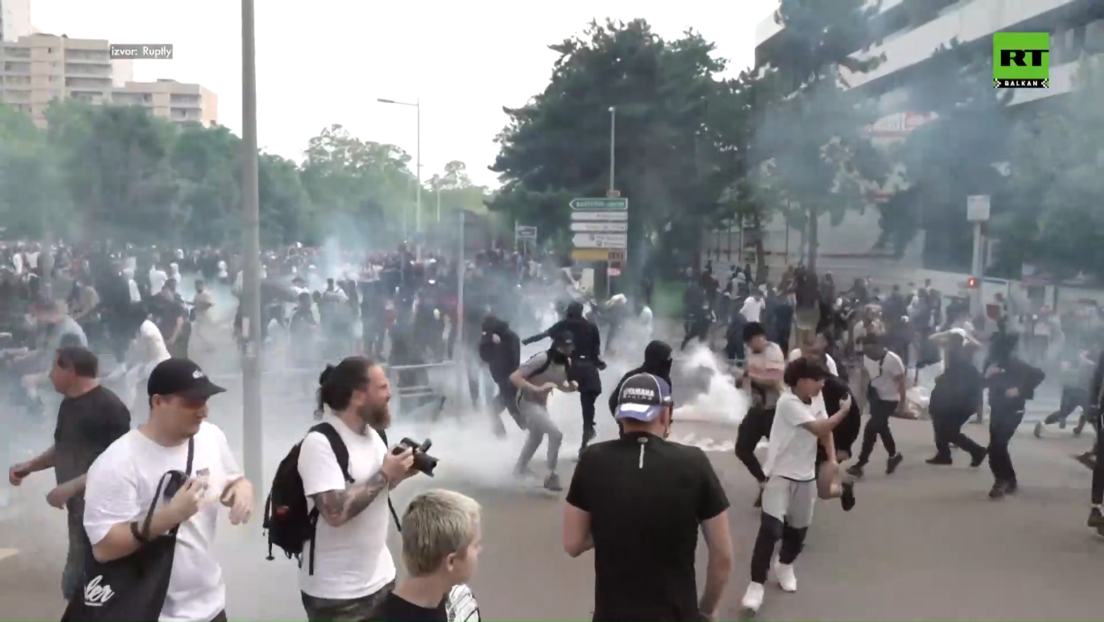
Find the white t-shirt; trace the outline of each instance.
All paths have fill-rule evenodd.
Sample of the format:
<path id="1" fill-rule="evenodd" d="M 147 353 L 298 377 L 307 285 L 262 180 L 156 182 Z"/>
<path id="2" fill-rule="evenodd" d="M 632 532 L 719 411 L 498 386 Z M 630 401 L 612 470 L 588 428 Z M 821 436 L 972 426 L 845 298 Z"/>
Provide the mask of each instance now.
<path id="1" fill-rule="evenodd" d="M 210 484 L 209 494 L 212 500 L 179 528 L 167 597 L 159 617 L 160 621 L 208 622 L 225 609 L 225 587 L 220 566 L 212 552 L 220 506 L 218 499 L 227 484 L 240 478 L 242 473 L 221 430 L 213 424 L 203 422 L 194 438 L 193 476 L 206 476 Z M 88 472 L 85 496 L 84 527 L 93 546 L 103 540 L 114 525 L 145 518 L 162 475 L 171 470 L 183 471 L 187 464 L 188 444 L 170 448 L 157 444 L 138 430 L 132 430 L 111 444 L 95 461 Z"/>
<path id="2" fill-rule="evenodd" d="M 228 268 L 227 263 L 223 260 L 219 260 L 217 264 L 217 276 L 223 279 L 228 278 Z"/>
<path id="3" fill-rule="evenodd" d="M 863 365 L 871 380 L 870 383 L 876 392 L 879 398 L 883 400 L 896 402 L 900 400 L 897 378 L 905 374 L 906 370 L 902 360 L 897 354 L 887 350 L 885 356 L 881 362 L 872 359 L 864 354 Z"/>
<path id="4" fill-rule="evenodd" d="M 142 322 L 139 329 L 138 346 L 141 350 L 143 373 L 146 378 L 159 363 L 171 358 L 160 329 L 149 319 Z"/>
<path id="5" fill-rule="evenodd" d="M 299 573 L 299 586 L 301 591 L 314 597 L 346 600 L 363 597 L 376 592 L 396 578 L 396 567 L 386 544 L 390 518 L 385 493 L 381 493 L 365 510 L 340 527 L 332 527 L 321 518 L 317 523 L 315 539 L 314 575 L 309 573 L 310 543 L 306 544 Z M 311 496 L 322 492 L 346 489 L 346 482 L 330 444 L 323 434 L 312 431 L 302 442 L 298 465 L 310 509 L 314 507 Z M 332 424 L 343 440 L 349 452 L 349 473 L 354 481 L 363 482 L 380 471 L 387 448 L 378 433 L 369 428 L 364 435 L 356 433 L 335 416 L 327 414 L 322 421 Z"/>
<path id="6" fill-rule="evenodd" d="M 833 376 L 839 376 L 838 368 L 834 360 L 829 354 L 825 352 L 823 358 L 824 365 Z M 814 407 L 826 412 L 826 408 L 822 392 L 813 398 Z M 788 363 L 796 360 L 802 356 L 800 348 L 792 350 L 787 360 Z M 787 389 L 787 393 L 790 391 Z"/>
<path id="7" fill-rule="evenodd" d="M 165 272 L 154 267 L 150 269 L 149 273 L 150 291 L 150 295 L 155 295 L 161 292 L 168 278 Z"/>
<path id="8" fill-rule="evenodd" d="M 761 314 L 765 306 L 765 300 L 758 300 L 753 296 L 749 296 L 745 301 L 740 312 L 748 322 L 760 322 Z"/>
<path id="9" fill-rule="evenodd" d="M 800 426 L 827 418 L 822 398 L 814 398 L 811 404 L 806 404 L 791 392 L 786 392 L 779 398 L 774 419 L 769 436 L 767 457 L 763 466 L 764 473 L 771 477 L 781 477 L 795 481 L 813 481 L 816 477 L 817 437 Z"/>

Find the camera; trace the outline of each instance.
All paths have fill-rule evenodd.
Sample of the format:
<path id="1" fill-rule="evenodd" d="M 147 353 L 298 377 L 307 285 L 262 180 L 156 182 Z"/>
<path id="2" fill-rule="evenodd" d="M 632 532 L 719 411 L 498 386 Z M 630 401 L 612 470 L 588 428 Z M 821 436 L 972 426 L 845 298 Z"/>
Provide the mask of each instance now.
<path id="1" fill-rule="evenodd" d="M 398 454 L 403 452 L 407 449 L 413 449 L 413 468 L 418 471 L 431 477 L 440 459 L 432 456 L 427 453 L 432 448 L 432 441 L 428 438 L 420 444 L 410 438 L 406 437 L 401 440 L 398 446 L 394 447 L 393 454 Z"/>

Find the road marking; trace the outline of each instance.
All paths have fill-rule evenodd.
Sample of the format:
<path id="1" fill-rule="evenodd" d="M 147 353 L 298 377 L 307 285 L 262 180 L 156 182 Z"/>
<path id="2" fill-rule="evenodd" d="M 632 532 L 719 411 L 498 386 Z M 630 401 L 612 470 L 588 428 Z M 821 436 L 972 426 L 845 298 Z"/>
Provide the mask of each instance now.
<path id="1" fill-rule="evenodd" d="M 0 548 L 0 561 L 1 561 L 9 557 L 13 557 L 19 553 L 18 549 L 12 549 Z"/>

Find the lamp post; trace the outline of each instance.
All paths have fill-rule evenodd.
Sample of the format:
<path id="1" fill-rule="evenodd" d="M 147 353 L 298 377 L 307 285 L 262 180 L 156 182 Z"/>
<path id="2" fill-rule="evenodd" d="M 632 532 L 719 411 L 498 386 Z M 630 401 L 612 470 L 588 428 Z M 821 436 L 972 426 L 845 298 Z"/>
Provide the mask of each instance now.
<path id="1" fill-rule="evenodd" d="M 242 364 L 243 388 L 243 454 L 245 475 L 256 486 L 264 485 L 263 458 L 263 440 L 261 384 L 262 373 L 259 351 L 261 345 L 260 260 L 260 241 L 256 78 L 255 19 L 254 0 L 241 0 L 242 20 L 242 159 L 243 243 L 244 265 L 242 301 L 247 337 Z"/>
<path id="2" fill-rule="evenodd" d="M 422 231 L 421 179 L 420 146 L 420 99 L 412 103 L 383 98 L 378 98 L 377 101 L 381 103 L 395 105 L 411 107 L 415 108 L 416 112 L 416 178 L 417 182 L 416 197 L 416 205 L 415 228 L 419 235 Z M 416 244 L 416 251 L 417 259 L 420 260 L 421 256 L 421 244 Z"/>

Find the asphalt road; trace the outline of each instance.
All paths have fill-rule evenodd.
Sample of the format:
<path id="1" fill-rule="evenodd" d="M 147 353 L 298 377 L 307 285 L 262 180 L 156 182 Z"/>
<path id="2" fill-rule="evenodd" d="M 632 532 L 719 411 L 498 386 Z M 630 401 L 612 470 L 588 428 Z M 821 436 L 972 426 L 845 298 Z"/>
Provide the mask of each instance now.
<path id="1" fill-rule="evenodd" d="M 1104 540 L 1086 528 L 1090 474 L 1069 457 L 1087 448 L 1090 438 L 1072 439 L 1067 430 L 1037 441 L 1022 429 L 1011 448 L 1021 474 L 1019 495 L 994 503 L 985 496 L 991 482 L 986 469 L 972 470 L 964 464 L 938 468 L 922 463 L 932 452 L 928 423 L 892 421 L 905 462 L 891 478 L 877 471 L 885 455 L 877 450 L 866 479 L 858 486 L 858 508 L 846 514 L 835 503 L 821 506 L 797 569 L 801 591 L 788 595 L 771 586 L 759 618 L 765 620 L 1099 620 L 1099 610 L 1091 596 L 1104 567 Z M 591 557 L 571 560 L 560 550 L 561 499 L 539 489 L 535 482 L 518 483 L 508 475 L 521 442 L 521 432 L 511 429 L 507 439 L 493 439 L 485 421 L 454 399 L 436 421 L 397 411 L 395 436 L 433 437 L 441 462 L 436 479 L 413 480 L 394 493 L 399 509 L 420 487 L 439 486 L 468 492 L 485 506 L 485 543 L 480 573 L 473 586 L 486 620 L 587 620 L 591 610 L 593 582 Z M 59 586 L 64 547 L 64 515 L 45 506 L 50 474 L 41 474 L 10 496 L 8 510 L 0 512 L 0 617 L 9 620 L 56 620 L 63 609 Z M 280 557 L 268 562 L 257 521 L 247 528 L 222 530 L 217 548 L 228 586 L 230 618 L 234 620 L 304 620 L 292 562 Z M 711 422 L 679 420 L 672 438 L 707 449 L 734 505 L 730 513 L 737 559 L 722 615 L 735 620 L 738 600 L 746 586 L 750 551 L 758 525 L 753 481 L 731 452 L 735 431 L 720 415 L 704 413 Z M 268 473 L 311 423 L 309 395 L 286 380 L 268 385 L 270 395 L 265 408 L 265 462 Z M 561 461 L 561 473 L 567 480 L 581 431 L 578 401 L 569 395 L 555 395 L 552 409 L 566 436 Z M 211 419 L 222 427 L 233 445 L 241 442 L 240 398 L 232 393 L 214 400 Z M 23 427 L 13 452 L 17 458 L 48 444 L 48 424 Z M 601 398 L 597 414 L 600 437 L 611 438 L 616 430 Z M 604 378 L 608 391 L 627 364 L 607 371 Z M 967 432 L 984 443 L 985 427 L 967 426 Z M 704 571 L 704 550 L 700 550 L 699 573 Z"/>

